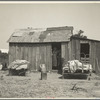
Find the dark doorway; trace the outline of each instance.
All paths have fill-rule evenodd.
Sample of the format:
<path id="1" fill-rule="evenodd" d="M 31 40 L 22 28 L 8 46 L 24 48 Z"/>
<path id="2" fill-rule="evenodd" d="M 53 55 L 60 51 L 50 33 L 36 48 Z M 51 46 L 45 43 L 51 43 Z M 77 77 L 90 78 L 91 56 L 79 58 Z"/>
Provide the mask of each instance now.
<path id="1" fill-rule="evenodd" d="M 85 63 L 89 62 L 89 55 L 90 47 L 89 43 L 81 43 L 80 48 L 81 46 L 80 51 L 80 55 L 81 61 L 85 62 Z"/>
<path id="2" fill-rule="evenodd" d="M 61 43 L 52 43 L 52 69 L 55 70 L 61 70 Z"/>

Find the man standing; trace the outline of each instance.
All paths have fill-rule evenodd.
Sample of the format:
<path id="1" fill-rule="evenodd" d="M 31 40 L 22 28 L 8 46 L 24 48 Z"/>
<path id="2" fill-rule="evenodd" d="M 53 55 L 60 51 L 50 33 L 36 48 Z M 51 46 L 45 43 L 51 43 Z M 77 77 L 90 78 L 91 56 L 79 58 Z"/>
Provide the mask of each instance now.
<path id="1" fill-rule="evenodd" d="M 53 52 L 52 59 L 53 68 L 56 69 L 57 67 L 57 48 L 54 48 Z"/>

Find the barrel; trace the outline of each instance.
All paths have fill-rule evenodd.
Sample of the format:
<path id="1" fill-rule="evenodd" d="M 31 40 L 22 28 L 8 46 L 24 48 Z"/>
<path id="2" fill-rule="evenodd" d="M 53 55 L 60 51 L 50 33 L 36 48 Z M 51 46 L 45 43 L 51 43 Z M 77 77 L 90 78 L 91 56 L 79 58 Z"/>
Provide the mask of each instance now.
<path id="1" fill-rule="evenodd" d="M 47 73 L 46 69 L 45 64 L 41 64 L 40 66 L 41 70 L 41 80 L 46 80 L 47 78 Z"/>

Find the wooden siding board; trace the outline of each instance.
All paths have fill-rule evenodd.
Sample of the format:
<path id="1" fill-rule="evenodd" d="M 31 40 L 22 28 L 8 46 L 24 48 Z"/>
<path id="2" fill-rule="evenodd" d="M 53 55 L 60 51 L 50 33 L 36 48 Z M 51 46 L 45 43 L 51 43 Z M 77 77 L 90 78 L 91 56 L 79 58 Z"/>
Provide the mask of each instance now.
<path id="1" fill-rule="evenodd" d="M 97 70 L 95 69 L 96 67 L 96 43 L 95 42 L 91 42 L 91 54 L 90 55 L 91 59 L 91 63 L 93 67 L 93 70 Z"/>
<path id="2" fill-rule="evenodd" d="M 44 46 L 44 62 L 47 70 L 47 63 L 46 60 L 47 62 L 46 57 L 46 46 L 48 45 Z"/>
<path id="3" fill-rule="evenodd" d="M 68 44 L 69 54 L 69 60 L 72 60 L 72 53 L 71 48 L 72 50 L 71 45 L 71 40 Z"/>
<path id="4" fill-rule="evenodd" d="M 90 64 L 92 64 L 92 58 L 91 54 L 92 50 L 91 45 L 92 47 L 91 42 L 89 42 L 90 47 L 89 54 Z"/>
<path id="5" fill-rule="evenodd" d="M 30 70 L 33 71 L 34 69 L 34 58 L 33 60 L 34 56 L 33 45 L 31 48 L 31 59 Z"/>
<path id="6" fill-rule="evenodd" d="M 19 47 L 18 54 L 20 61 L 21 59 L 21 45 L 17 46 Z"/>
<path id="7" fill-rule="evenodd" d="M 37 68 L 37 63 L 36 65 L 37 61 L 36 63 L 36 58 L 37 46 L 35 46 L 37 45 L 33 46 L 33 50 L 34 48 L 33 53 L 34 53 L 33 56 L 33 61 L 34 65 L 33 63 L 34 67 L 33 65 L 34 68 L 33 68 L 36 72 Z"/>
<path id="8" fill-rule="evenodd" d="M 21 59 L 24 60 L 24 47 L 25 46 L 21 45 L 21 52 L 20 56 L 21 54 Z"/>
<path id="9" fill-rule="evenodd" d="M 35 59 L 36 55 L 35 52 L 36 54 L 36 47 L 34 47 L 36 46 L 32 47 L 32 70 L 36 70 L 36 57 Z"/>
<path id="10" fill-rule="evenodd" d="M 93 70 L 95 70 L 94 63 L 94 44 L 95 43 L 91 42 L 91 52 L 90 57 L 91 61 L 90 61 L 93 67 Z"/>
<path id="11" fill-rule="evenodd" d="M 68 47 L 68 43 L 62 43 L 61 46 L 61 58 L 66 60 L 67 62 L 69 59 L 69 52 Z"/>
<path id="12" fill-rule="evenodd" d="M 12 51 L 13 53 L 13 48 L 12 44 L 9 44 L 9 65 L 13 60 L 13 56 Z"/>
<path id="13" fill-rule="evenodd" d="M 50 52 L 49 51 L 50 55 L 49 53 L 50 58 L 49 56 L 50 61 L 49 66 L 51 72 L 52 70 L 52 49 L 50 48 L 52 48 L 50 44 L 49 48 Z"/>
<path id="14" fill-rule="evenodd" d="M 64 61 L 66 61 L 66 63 L 69 59 L 69 52 L 68 43 L 62 43 L 61 46 L 61 63 L 63 68 Z"/>
<path id="15" fill-rule="evenodd" d="M 65 58 L 67 62 L 69 59 L 69 52 L 68 47 L 68 43 L 66 43 L 65 48 Z"/>
<path id="16" fill-rule="evenodd" d="M 28 59 L 27 55 L 28 51 L 27 48 L 28 50 L 27 45 L 25 45 L 24 48 L 24 59 L 27 60 Z"/>
<path id="17" fill-rule="evenodd" d="M 12 47 L 12 51 L 13 61 L 16 60 L 16 45 L 13 45 Z"/>
<path id="18" fill-rule="evenodd" d="M 97 53 L 98 57 L 97 55 L 98 59 L 99 63 L 98 62 L 99 66 L 98 65 L 99 69 L 100 69 L 100 43 L 99 41 L 97 49 Z M 100 74 L 100 70 L 99 71 Z"/>
<path id="19" fill-rule="evenodd" d="M 79 60 L 80 60 L 80 40 L 76 40 L 76 59 Z"/>
<path id="20" fill-rule="evenodd" d="M 94 41 L 94 50 L 93 54 L 94 58 L 94 67 L 97 74 L 97 63 L 96 50 L 96 43 Z"/>
<path id="21" fill-rule="evenodd" d="M 28 57 L 30 64 L 30 69 L 31 71 L 32 63 L 32 45 L 30 43 L 29 48 L 29 59 Z"/>
<path id="22" fill-rule="evenodd" d="M 100 43 L 96 43 L 96 63 L 95 70 L 96 68 L 96 73 L 100 75 Z"/>
<path id="23" fill-rule="evenodd" d="M 48 44 L 46 47 L 46 61 L 47 67 L 47 71 L 51 71 L 52 69 L 52 53 L 51 44 Z"/>
<path id="24" fill-rule="evenodd" d="M 45 46 L 43 44 L 41 47 L 41 60 L 42 64 L 45 64 L 45 54 L 46 50 L 45 52 Z"/>
<path id="25" fill-rule="evenodd" d="M 47 71 L 49 71 L 49 61 L 50 57 L 49 59 L 50 55 L 49 45 L 47 45 L 46 48 L 46 55 L 47 63 L 46 61 Z"/>
<path id="26" fill-rule="evenodd" d="M 39 50 L 39 46 L 37 46 L 36 49 L 36 70 L 39 70 L 40 63 L 39 59 L 40 61 L 40 58 L 39 53 L 40 55 Z"/>
<path id="27" fill-rule="evenodd" d="M 97 58 L 96 53 L 96 48 L 97 50 L 96 46 L 97 48 L 96 43 L 96 41 L 94 46 L 95 50 L 94 53 L 95 60 Z M 96 66 L 96 60 L 95 62 L 95 68 Z"/>
<path id="28" fill-rule="evenodd" d="M 76 59 L 76 40 L 74 38 L 72 41 L 72 45 L 71 43 L 72 47 L 72 58 L 73 60 Z"/>
<path id="29" fill-rule="evenodd" d="M 93 43 L 93 53 L 92 51 L 93 55 L 93 66 L 95 70 L 95 43 Z"/>
<path id="30" fill-rule="evenodd" d="M 9 43 L 9 65 L 11 62 L 11 47 Z"/>
<path id="31" fill-rule="evenodd" d="M 43 64 L 44 63 L 44 59 L 43 50 L 43 45 L 41 45 L 39 50 L 40 54 L 40 63 Z"/>
<path id="32" fill-rule="evenodd" d="M 61 50 L 62 56 L 61 56 L 64 61 L 65 59 L 65 43 L 62 43 L 61 46 Z"/>
<path id="33" fill-rule="evenodd" d="M 93 49 L 94 47 L 93 54 L 93 59 L 94 57 L 93 62 L 94 64 L 93 65 L 96 71 L 96 43 L 94 41 Z"/>
<path id="34" fill-rule="evenodd" d="M 16 53 L 15 56 L 16 54 L 16 59 L 20 59 L 20 48 L 18 44 L 17 43 L 15 49 L 16 47 L 15 51 L 16 49 Z"/>

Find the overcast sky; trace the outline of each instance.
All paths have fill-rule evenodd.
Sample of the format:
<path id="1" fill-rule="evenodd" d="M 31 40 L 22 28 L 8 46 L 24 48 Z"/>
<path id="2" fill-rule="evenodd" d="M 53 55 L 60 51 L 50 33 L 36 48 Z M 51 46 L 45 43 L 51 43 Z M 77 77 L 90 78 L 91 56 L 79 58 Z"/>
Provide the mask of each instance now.
<path id="1" fill-rule="evenodd" d="M 78 33 L 76 32 L 81 29 L 82 30 L 84 31 L 84 35 L 91 39 L 95 39 L 100 40 L 100 3 L 79 3 L 73 3 L 69 4 L 67 3 L 53 4 L 49 3 L 43 4 L 32 4 L 1 4 L 0 2 L 0 48 L 4 49 L 8 49 L 8 45 L 7 41 L 12 33 L 13 33 L 15 29 L 20 29 L 29 27 L 38 28 L 38 27 L 41 28 L 58 26 L 73 26 L 74 28 L 74 33 Z"/>

